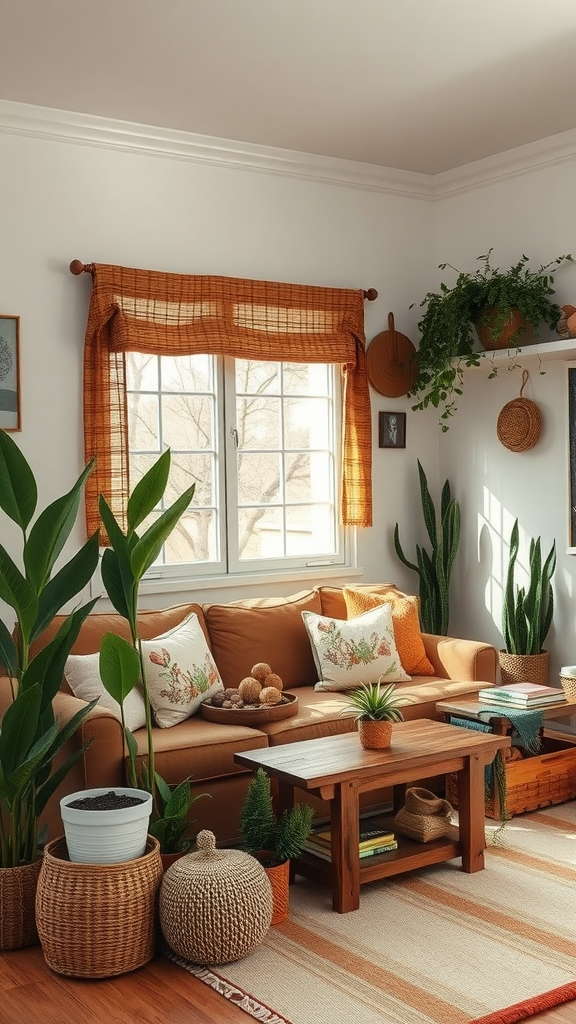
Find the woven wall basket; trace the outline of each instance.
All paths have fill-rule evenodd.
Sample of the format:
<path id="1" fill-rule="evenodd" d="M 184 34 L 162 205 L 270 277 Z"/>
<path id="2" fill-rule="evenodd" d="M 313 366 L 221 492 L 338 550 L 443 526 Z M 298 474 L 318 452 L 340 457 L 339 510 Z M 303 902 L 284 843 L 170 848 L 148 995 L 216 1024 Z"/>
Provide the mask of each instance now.
<path id="1" fill-rule="evenodd" d="M 59 974 L 84 978 L 99 978 L 115 976 L 136 969 L 151 960 L 155 953 L 157 932 L 157 898 L 163 874 L 158 840 L 149 835 L 144 856 L 120 863 L 101 865 L 69 862 L 64 837 L 50 842 L 45 849 L 38 885 L 36 903 L 37 928 L 45 960 L 49 967 Z"/>
<path id="2" fill-rule="evenodd" d="M 499 414 L 497 424 L 497 435 L 502 445 L 514 452 L 523 452 L 533 447 L 539 439 L 541 428 L 541 415 L 539 407 L 532 401 L 521 396 L 529 375 L 527 371 L 523 371 L 522 384 L 519 397 L 506 404 Z"/>

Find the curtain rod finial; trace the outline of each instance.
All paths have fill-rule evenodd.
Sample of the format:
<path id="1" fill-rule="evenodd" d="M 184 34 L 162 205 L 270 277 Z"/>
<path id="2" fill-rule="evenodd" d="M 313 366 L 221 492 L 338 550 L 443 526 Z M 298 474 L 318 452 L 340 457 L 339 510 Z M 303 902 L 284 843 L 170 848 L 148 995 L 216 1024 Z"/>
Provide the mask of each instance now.
<path id="1" fill-rule="evenodd" d="M 371 288 L 364 291 L 364 297 L 369 301 L 374 301 L 378 296 L 378 292 L 375 288 Z"/>
<path id="2" fill-rule="evenodd" d="M 74 260 L 70 262 L 69 269 L 73 275 L 78 276 L 84 272 L 92 272 L 93 264 L 84 264 L 79 260 Z"/>

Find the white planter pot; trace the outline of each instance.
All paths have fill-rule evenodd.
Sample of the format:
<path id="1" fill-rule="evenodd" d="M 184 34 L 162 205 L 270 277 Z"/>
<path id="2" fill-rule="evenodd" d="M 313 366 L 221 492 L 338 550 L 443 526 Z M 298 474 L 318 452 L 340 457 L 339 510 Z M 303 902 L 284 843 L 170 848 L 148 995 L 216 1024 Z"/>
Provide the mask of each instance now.
<path id="1" fill-rule="evenodd" d="M 60 807 L 69 858 L 74 863 L 107 864 L 129 861 L 144 854 L 152 806 L 152 797 L 147 791 L 124 787 L 108 787 L 82 790 L 61 798 Z M 79 799 L 107 794 L 111 791 L 120 795 L 142 798 L 142 803 L 121 809 L 101 810 L 74 808 L 68 805 Z"/>

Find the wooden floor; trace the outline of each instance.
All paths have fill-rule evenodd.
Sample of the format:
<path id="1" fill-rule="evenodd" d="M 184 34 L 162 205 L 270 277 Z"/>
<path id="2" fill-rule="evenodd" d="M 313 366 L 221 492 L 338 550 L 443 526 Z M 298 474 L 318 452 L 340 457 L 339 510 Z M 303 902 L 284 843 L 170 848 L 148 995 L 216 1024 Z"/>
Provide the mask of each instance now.
<path id="1" fill-rule="evenodd" d="M 89 981 L 65 978 L 50 971 L 44 961 L 39 946 L 0 955 L 0 1024 L 247 1024 L 252 1018 L 176 965 L 159 956 L 144 968 L 112 980 Z M 576 1001 L 531 1017 L 530 1021 L 548 1024 L 576 1024 Z"/>

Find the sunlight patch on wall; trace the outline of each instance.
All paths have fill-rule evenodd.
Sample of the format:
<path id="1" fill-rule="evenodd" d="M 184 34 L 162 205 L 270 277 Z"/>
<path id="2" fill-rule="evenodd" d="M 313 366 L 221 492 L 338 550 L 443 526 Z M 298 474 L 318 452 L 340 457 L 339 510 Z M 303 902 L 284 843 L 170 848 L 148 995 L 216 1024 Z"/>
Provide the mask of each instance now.
<path id="1" fill-rule="evenodd" d="M 482 564 L 489 565 L 488 574 L 485 590 L 485 606 L 497 628 L 501 631 L 504 587 L 505 589 L 510 547 L 509 541 L 513 525 L 516 517 L 501 505 L 501 501 L 485 486 L 483 492 L 483 511 L 478 517 L 478 531 L 479 559 Z M 515 569 L 515 582 L 520 586 L 527 586 L 529 579 L 528 573 L 530 536 L 519 521 L 519 534 L 520 548 Z"/>

